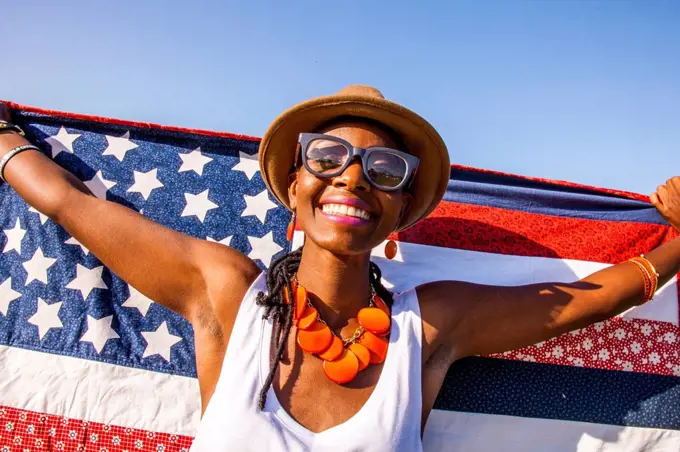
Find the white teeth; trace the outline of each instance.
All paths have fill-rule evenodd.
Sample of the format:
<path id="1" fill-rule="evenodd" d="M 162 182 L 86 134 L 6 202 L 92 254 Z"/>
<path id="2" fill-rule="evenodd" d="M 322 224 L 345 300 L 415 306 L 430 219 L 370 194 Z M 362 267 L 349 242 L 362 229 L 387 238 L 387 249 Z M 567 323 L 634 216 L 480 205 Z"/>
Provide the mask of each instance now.
<path id="1" fill-rule="evenodd" d="M 365 219 L 367 220 L 370 219 L 370 215 L 367 211 L 354 207 L 341 204 L 323 204 L 322 207 L 322 211 L 328 214 L 341 215 L 355 217 Z"/>

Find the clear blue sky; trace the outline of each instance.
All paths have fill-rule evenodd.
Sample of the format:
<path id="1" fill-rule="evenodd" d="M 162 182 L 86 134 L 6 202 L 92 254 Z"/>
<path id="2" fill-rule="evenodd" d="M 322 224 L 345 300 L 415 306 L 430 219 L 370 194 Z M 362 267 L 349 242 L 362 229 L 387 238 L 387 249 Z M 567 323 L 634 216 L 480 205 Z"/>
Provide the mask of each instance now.
<path id="1" fill-rule="evenodd" d="M 648 193 L 669 177 L 680 174 L 680 0 L 436 1 L 211 1 L 132 0 L 120 1 L 39 1 L 3 2 L 0 23 L 3 49 L 0 55 L 0 98 L 47 108 L 261 136 L 271 120 L 286 107 L 307 98 L 332 92 L 351 82 L 376 85 L 387 97 L 411 107 L 431 121 L 448 143 L 454 163 Z"/>

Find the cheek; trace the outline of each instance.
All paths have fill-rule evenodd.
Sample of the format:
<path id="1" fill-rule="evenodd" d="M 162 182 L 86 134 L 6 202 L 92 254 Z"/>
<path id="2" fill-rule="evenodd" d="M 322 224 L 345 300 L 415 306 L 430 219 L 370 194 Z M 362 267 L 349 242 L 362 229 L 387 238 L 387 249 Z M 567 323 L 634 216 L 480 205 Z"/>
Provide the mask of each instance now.
<path id="1" fill-rule="evenodd" d="M 392 194 L 386 193 L 382 195 L 381 203 L 383 210 L 383 218 L 390 221 L 395 223 L 395 226 L 399 218 L 402 209 L 403 197 L 402 193 L 398 193 Z"/>
<path id="2" fill-rule="evenodd" d="M 303 171 L 301 171 L 298 177 L 296 194 L 297 208 L 306 209 L 307 207 L 314 198 L 322 192 L 326 184 L 318 178 Z"/>

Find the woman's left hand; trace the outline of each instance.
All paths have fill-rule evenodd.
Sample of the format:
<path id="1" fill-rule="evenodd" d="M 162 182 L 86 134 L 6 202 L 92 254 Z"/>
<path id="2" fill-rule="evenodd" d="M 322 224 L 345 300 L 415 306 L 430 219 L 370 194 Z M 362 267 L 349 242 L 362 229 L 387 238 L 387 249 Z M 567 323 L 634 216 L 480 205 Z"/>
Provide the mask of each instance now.
<path id="1" fill-rule="evenodd" d="M 676 230 L 680 232 L 680 176 L 677 176 L 670 179 L 663 185 L 658 186 L 656 192 L 650 196 L 650 200 L 660 213 Z"/>

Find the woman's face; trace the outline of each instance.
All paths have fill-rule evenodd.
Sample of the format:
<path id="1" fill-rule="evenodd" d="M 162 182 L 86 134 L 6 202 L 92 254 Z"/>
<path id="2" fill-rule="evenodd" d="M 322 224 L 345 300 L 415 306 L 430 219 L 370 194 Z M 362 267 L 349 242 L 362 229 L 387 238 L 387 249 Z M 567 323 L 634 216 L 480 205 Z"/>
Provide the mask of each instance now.
<path id="1" fill-rule="evenodd" d="M 296 211 L 298 225 L 309 239 L 322 248 L 341 255 L 349 255 L 366 253 L 384 241 L 390 233 L 395 230 L 401 217 L 406 211 L 411 201 L 411 195 L 401 190 L 386 192 L 375 188 L 366 180 L 360 159 L 356 158 L 340 175 L 329 178 L 318 178 L 307 171 L 302 165 L 293 176 L 289 189 L 290 205 Z M 358 120 L 339 123 L 319 132 L 344 139 L 356 147 L 367 148 L 378 146 L 398 149 L 396 142 L 389 133 L 372 124 Z"/>

